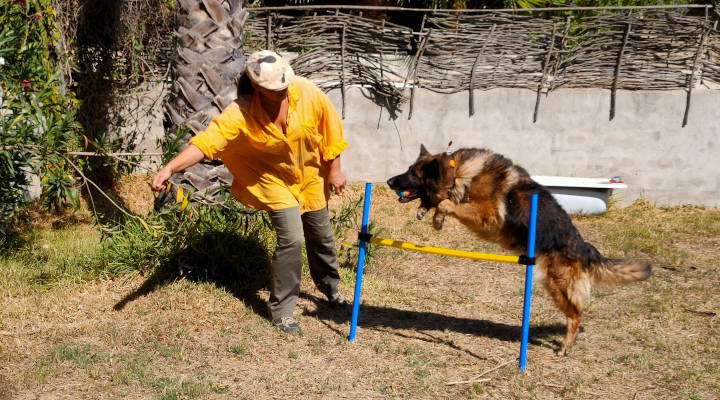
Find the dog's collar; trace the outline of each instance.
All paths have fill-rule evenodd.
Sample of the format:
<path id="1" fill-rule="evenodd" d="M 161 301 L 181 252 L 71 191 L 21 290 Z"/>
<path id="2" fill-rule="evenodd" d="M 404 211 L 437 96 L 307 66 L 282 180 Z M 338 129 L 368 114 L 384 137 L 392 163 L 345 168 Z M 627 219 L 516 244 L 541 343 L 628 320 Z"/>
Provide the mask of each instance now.
<path id="1" fill-rule="evenodd" d="M 452 198 L 451 194 L 455 188 L 455 175 L 456 163 L 455 161 L 452 157 L 449 162 L 449 164 L 451 168 L 451 180 L 452 184 L 450 188 L 448 190 L 448 198 Z"/>

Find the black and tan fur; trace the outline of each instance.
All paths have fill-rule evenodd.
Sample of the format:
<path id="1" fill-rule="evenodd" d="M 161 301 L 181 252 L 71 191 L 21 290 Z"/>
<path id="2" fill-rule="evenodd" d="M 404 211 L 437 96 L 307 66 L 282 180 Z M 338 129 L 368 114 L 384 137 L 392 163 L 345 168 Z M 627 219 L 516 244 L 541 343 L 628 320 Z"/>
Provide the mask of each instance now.
<path id="1" fill-rule="evenodd" d="M 431 155 L 422 145 L 420 155 L 407 172 L 389 179 L 387 183 L 395 191 L 409 191 L 408 195 L 400 198 L 401 203 L 420 198 L 417 216 L 421 220 L 429 209 L 436 208 L 432 223 L 437 230 L 441 229 L 446 215 L 453 216 L 483 239 L 496 243 L 517 255 L 526 254 L 530 197 L 534 193 L 538 194 L 536 254 L 536 266 L 545 286 L 555 303 L 567 318 L 566 334 L 558 353 L 567 354 L 574 341 L 581 319 L 583 302 L 589 295 L 592 282 L 627 283 L 647 279 L 651 274 L 650 263 L 604 258 L 592 244 L 585 242 L 565 212 L 545 187 L 532 180 L 527 171 L 503 156 L 484 149 L 463 149 L 450 153 Z"/>

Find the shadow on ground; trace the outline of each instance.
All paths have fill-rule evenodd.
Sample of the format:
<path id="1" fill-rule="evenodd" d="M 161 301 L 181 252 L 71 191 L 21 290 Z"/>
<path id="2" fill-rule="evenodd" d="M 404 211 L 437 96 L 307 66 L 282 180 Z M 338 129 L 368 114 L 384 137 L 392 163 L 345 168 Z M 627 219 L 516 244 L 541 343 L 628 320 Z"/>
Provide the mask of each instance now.
<path id="1" fill-rule="evenodd" d="M 243 236 L 233 232 L 212 231 L 196 237 L 180 252 L 164 264 L 156 268 L 139 287 L 124 296 L 113 308 L 119 312 L 129 303 L 179 279 L 187 279 L 194 282 L 208 282 L 231 293 L 263 318 L 269 318 L 265 301 L 259 297 L 258 292 L 269 286 L 269 251 L 263 243 L 251 235 Z M 453 343 L 437 333 L 447 331 L 497 339 L 508 342 L 519 342 L 521 334 L 521 322 L 512 325 L 482 319 L 464 318 L 433 312 L 408 310 L 367 305 L 361 305 L 358 320 L 358 327 L 390 332 L 396 335 L 408 337 L 408 330 L 420 334 L 414 337 L 428 342 L 441 343 L 454 347 Z M 347 334 L 336 329 L 337 324 L 345 324 L 351 317 L 351 309 L 335 309 L 328 307 L 326 299 L 302 292 L 300 297 L 318 305 L 311 311 L 305 311 L 305 315 L 314 317 L 342 336 Z M 532 326 L 530 341 L 532 345 L 547 345 L 549 338 L 564 333 L 565 327 L 560 324 Z"/>
<path id="2" fill-rule="evenodd" d="M 497 339 L 508 342 L 519 342 L 521 337 L 521 321 L 512 325 L 481 319 L 463 318 L 431 312 L 405 310 L 388 307 L 361 305 L 358 317 L 358 327 L 388 332 L 399 336 L 410 337 L 405 331 L 415 331 L 423 337 L 414 336 L 412 337 L 429 342 L 442 343 L 457 348 L 451 341 L 433 334 L 447 330 L 453 332 Z M 308 312 L 304 314 L 325 322 L 331 321 L 336 324 L 343 324 L 350 320 L 352 311 L 340 312 L 323 306 L 325 300 L 315 296 L 304 294 L 300 296 L 319 305 L 316 311 Z M 531 326 L 529 343 L 538 346 L 547 346 L 548 341 L 554 342 L 555 337 L 565 333 L 565 326 L 561 324 L 550 324 L 552 325 Z M 336 329 L 330 328 L 341 334 L 346 336 L 349 332 L 341 332 Z M 459 349 L 477 357 L 465 349 Z"/>
<path id="3" fill-rule="evenodd" d="M 235 232 L 224 232 L 212 231 L 194 237 L 182 251 L 172 257 L 169 261 L 155 269 L 138 288 L 127 294 L 112 308 L 119 312 L 129 303 L 179 279 L 187 279 L 194 282 L 208 282 L 231 293 L 258 314 L 266 318 L 268 314 L 265 302 L 258 296 L 258 291 L 269 286 L 269 253 L 263 242 L 251 236 L 242 236 Z"/>

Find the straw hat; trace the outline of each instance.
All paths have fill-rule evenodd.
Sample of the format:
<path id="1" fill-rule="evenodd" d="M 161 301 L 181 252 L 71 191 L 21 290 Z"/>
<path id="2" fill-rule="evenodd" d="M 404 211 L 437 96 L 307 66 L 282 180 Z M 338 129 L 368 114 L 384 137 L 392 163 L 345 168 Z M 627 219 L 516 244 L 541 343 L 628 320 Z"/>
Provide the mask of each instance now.
<path id="1" fill-rule="evenodd" d="M 245 71 L 250 80 L 262 87 L 269 90 L 276 91 L 286 89 L 295 76 L 293 69 L 287 62 L 275 52 L 268 50 L 261 50 L 251 54 L 246 62 Z"/>

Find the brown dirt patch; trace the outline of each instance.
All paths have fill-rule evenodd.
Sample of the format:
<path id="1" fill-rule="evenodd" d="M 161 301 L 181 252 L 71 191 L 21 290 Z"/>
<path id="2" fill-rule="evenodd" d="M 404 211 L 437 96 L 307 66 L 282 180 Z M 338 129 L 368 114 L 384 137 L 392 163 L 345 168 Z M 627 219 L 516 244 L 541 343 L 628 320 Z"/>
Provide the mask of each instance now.
<path id="1" fill-rule="evenodd" d="M 144 174 L 137 174 L 135 175 L 128 175 L 123 177 L 114 185 L 113 190 L 130 212 L 141 215 L 145 215 L 153 209 L 153 202 L 154 198 L 152 190 L 150 188 L 150 184 L 153 176 Z"/>
<path id="2" fill-rule="evenodd" d="M 0 377 L 0 400 L 8 400 L 12 398 L 12 393 L 13 395 L 12 389 L 9 383 L 6 379 L 1 376 Z"/>

